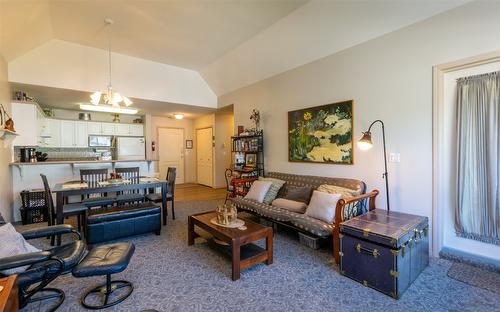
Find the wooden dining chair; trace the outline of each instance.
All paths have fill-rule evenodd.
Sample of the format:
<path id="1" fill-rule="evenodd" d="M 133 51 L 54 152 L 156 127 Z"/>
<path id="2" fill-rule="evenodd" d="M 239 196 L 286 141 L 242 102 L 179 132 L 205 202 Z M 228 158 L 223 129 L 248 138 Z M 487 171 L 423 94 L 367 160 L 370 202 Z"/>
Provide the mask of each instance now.
<path id="1" fill-rule="evenodd" d="M 99 187 L 99 182 L 103 182 L 108 180 L 108 169 L 104 168 L 105 169 L 80 169 L 80 179 L 81 183 L 87 183 L 89 187 L 93 188 L 95 187 Z M 115 197 L 102 192 L 101 194 L 94 194 L 82 195 L 82 203 L 89 208 L 100 207 L 105 207 L 113 205 L 116 201 Z"/>
<path id="2" fill-rule="evenodd" d="M 128 190 L 121 193 L 117 195 L 116 200 L 117 204 L 121 205 L 124 204 L 133 203 L 144 202 L 145 198 L 142 190 Z M 139 182 L 140 174 L 139 176 L 140 168 L 138 167 L 131 167 L 129 168 L 116 168 L 115 173 L 120 175 L 123 179 L 130 180 L 132 184 L 138 184 Z"/>
<path id="3" fill-rule="evenodd" d="M 62 210 L 63 208 L 63 218 L 71 216 L 77 216 L 77 223 L 78 231 L 81 232 L 82 228 L 85 229 L 86 219 L 87 206 L 82 203 L 73 203 L 69 204 L 64 204 Z M 48 209 L 49 225 L 55 225 L 56 213 L 56 208 L 53 201 L 52 194 L 46 175 L 40 173 L 44 187 L 45 194 L 46 200 L 46 204 Z"/>
<path id="4" fill-rule="evenodd" d="M 172 219 L 175 220 L 174 199 L 175 184 L 176 174 L 176 167 L 168 167 L 166 179 L 168 183 L 167 188 L 167 194 L 166 196 L 167 206 L 169 201 L 171 202 L 172 210 Z M 161 193 L 146 194 L 146 200 L 152 202 L 157 203 L 162 202 L 162 197 Z M 162 207 L 163 211 L 163 224 L 166 225 L 167 215 L 167 207 Z"/>

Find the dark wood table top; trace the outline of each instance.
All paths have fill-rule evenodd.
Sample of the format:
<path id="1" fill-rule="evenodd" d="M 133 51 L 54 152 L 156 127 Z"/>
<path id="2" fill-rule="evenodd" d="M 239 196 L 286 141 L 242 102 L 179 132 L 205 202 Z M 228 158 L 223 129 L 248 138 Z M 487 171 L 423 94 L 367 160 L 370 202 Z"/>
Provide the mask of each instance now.
<path id="1" fill-rule="evenodd" d="M 12 275 L 4 278 L 0 278 L 0 285 L 2 289 L 0 292 L 0 311 L 17 311 L 18 307 L 18 296 L 16 283 L 17 275 Z"/>
<path id="2" fill-rule="evenodd" d="M 216 217 L 216 212 L 207 212 L 203 213 L 197 214 L 190 216 L 196 225 L 203 224 L 206 231 L 215 232 L 219 235 L 216 236 L 221 236 L 227 241 L 236 240 L 240 241 L 244 241 L 248 239 L 254 240 L 256 235 L 262 237 L 266 235 L 268 231 L 272 231 L 271 227 L 267 227 L 254 222 L 247 219 L 241 219 L 245 221 L 245 225 L 246 229 L 242 230 L 237 228 L 230 228 L 217 225 L 212 223 L 210 220 Z"/>

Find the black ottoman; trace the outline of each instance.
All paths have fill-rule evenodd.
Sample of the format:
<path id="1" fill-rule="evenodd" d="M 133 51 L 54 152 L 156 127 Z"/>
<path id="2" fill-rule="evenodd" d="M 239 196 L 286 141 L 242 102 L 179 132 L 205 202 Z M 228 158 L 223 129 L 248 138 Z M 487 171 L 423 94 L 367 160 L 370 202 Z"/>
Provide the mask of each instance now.
<path id="1" fill-rule="evenodd" d="M 133 292 L 133 286 L 130 282 L 122 280 L 111 281 L 111 274 L 119 273 L 126 269 L 133 254 L 135 249 L 134 245 L 130 243 L 113 243 L 93 248 L 83 260 L 72 271 L 73 276 L 78 278 L 83 277 L 97 276 L 106 275 L 106 284 L 97 286 L 84 294 L 81 299 L 81 302 L 84 307 L 90 309 L 103 309 L 119 303 L 126 299 Z M 92 294 L 100 294 L 104 295 L 103 301 L 103 305 L 91 305 L 86 302 L 87 297 Z M 127 290 L 116 298 L 109 298 L 114 291 L 126 287 Z"/>

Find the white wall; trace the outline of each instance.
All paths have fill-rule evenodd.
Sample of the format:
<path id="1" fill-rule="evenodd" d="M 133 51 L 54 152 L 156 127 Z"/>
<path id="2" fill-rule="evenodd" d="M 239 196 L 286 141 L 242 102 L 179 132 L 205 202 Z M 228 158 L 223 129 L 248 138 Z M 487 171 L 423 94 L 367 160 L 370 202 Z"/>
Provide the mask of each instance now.
<path id="1" fill-rule="evenodd" d="M 107 51 L 54 39 L 9 62 L 9 81 L 14 82 L 91 92 L 104 89 L 108 83 L 108 60 Z M 195 71 L 115 53 L 112 53 L 112 79 L 113 87 L 121 93 L 129 97 L 207 107 L 216 107 L 217 103 L 216 96 L 200 75 Z"/>
<path id="2" fill-rule="evenodd" d="M 9 164 L 12 158 L 11 149 L 9 146 L 5 146 L 3 141 L 0 139 L 0 213 L 7 221 L 11 221 L 13 213 L 12 208 L 12 188 Z M 11 98 L 11 94 L 7 77 L 7 64 L 0 53 L 0 105 L 1 103 L 11 116 L 11 106 L 10 102 Z"/>
<path id="3" fill-rule="evenodd" d="M 498 246 L 456 236 L 454 224 L 454 208 L 456 204 L 456 190 L 455 186 L 457 185 L 455 172 L 456 164 L 456 129 L 457 79 L 463 77 L 487 73 L 500 70 L 500 62 L 495 62 L 470 68 L 449 72 L 444 75 L 444 112 L 443 116 L 444 138 L 443 144 L 440 148 L 443 154 L 441 157 L 446 160 L 441 169 L 443 180 L 448 180 L 447 185 L 443 185 L 441 196 L 442 200 L 439 206 L 441 210 L 438 214 L 438 221 L 441 227 L 441 233 L 442 241 L 438 243 L 440 248 L 450 248 L 492 259 L 499 258 L 500 252 L 500 246 Z"/>
<path id="4" fill-rule="evenodd" d="M 234 134 L 234 115 L 232 109 L 224 109 L 216 112 L 215 115 L 215 122 L 216 126 L 215 133 L 215 146 L 214 150 L 215 156 L 215 161 L 214 161 L 216 170 L 215 172 L 214 183 L 216 188 L 221 188 L 226 187 L 226 180 L 224 172 L 226 168 L 229 168 L 231 164 L 231 148 L 232 150 L 231 138 Z"/>
<path id="5" fill-rule="evenodd" d="M 392 210 L 428 216 L 432 220 L 432 66 L 500 49 L 500 21 L 498 17 L 500 2 L 483 2 L 474 2 L 405 28 L 289 71 L 220 97 L 219 107 L 234 104 L 235 125 L 250 126 L 249 116 L 253 107 L 261 111 L 265 140 L 266 170 L 337 177 L 350 177 L 364 180 L 370 189 L 384 190 L 383 169 L 380 128 L 373 128 L 374 149 L 364 152 L 354 149 L 354 166 L 343 165 L 291 163 L 287 161 L 287 112 L 291 110 L 351 99 L 355 100 L 354 113 L 354 137 L 356 141 L 373 120 L 382 119 L 386 125 L 388 151 L 401 153 L 401 163 L 389 163 L 389 178 Z M 376 202 L 378 207 L 385 208 L 385 197 L 383 191 Z"/>
<path id="6" fill-rule="evenodd" d="M 147 117 L 147 121 L 146 125 L 149 129 L 151 135 L 146 136 L 147 152 L 148 159 L 154 159 L 156 164 L 155 167 L 158 168 L 156 161 L 159 159 L 158 152 L 159 149 L 158 144 L 158 128 L 164 127 L 165 128 L 180 128 L 184 130 L 184 140 L 194 140 L 193 120 L 189 119 L 184 119 L 180 120 L 163 117 L 151 116 L 149 122 Z M 196 157 L 194 148 L 192 149 L 185 149 L 185 170 L 184 168 L 185 175 L 184 179 L 185 183 L 191 183 L 196 182 L 195 156 Z M 151 152 L 151 141 L 155 141 L 156 145 L 156 150 Z M 166 172 L 160 174 L 160 178 L 166 176 Z M 149 133 L 147 129 L 145 133 Z"/>

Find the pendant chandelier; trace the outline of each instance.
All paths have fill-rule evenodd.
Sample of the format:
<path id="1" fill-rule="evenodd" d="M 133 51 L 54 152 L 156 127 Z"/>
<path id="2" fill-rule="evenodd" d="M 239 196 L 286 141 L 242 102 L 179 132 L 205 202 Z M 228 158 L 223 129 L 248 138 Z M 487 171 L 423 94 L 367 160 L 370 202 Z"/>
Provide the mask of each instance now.
<path id="1" fill-rule="evenodd" d="M 97 91 L 90 95 L 90 102 L 94 105 L 86 105 L 84 104 L 80 105 L 80 109 L 88 110 L 117 113 L 129 114 L 133 114 L 137 113 L 138 109 L 128 108 L 134 103 L 127 97 L 122 95 L 118 92 L 114 91 L 112 86 L 111 79 L 111 41 L 110 30 L 113 20 L 107 17 L 104 21 L 108 30 L 108 51 L 109 73 L 109 82 L 107 87 L 105 91 Z"/>

